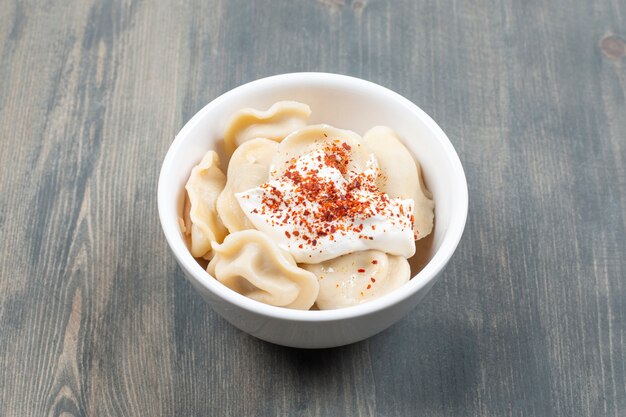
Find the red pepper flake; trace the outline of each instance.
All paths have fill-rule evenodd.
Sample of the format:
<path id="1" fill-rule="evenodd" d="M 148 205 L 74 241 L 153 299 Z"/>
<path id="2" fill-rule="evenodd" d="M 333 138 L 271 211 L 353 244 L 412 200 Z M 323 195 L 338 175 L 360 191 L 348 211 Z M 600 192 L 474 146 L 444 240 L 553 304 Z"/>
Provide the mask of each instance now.
<path id="1" fill-rule="evenodd" d="M 367 288 L 368 290 L 371 289 L 371 284 L 368 284 Z"/>
<path id="2" fill-rule="evenodd" d="M 285 234 L 287 238 L 291 238 L 291 236 L 289 232 L 287 231 L 285 231 Z"/>
<path id="3" fill-rule="evenodd" d="M 360 239 L 373 240 L 373 237 L 363 235 L 364 226 L 361 219 L 366 219 L 380 212 L 388 212 L 393 205 L 398 210 L 397 204 L 392 204 L 388 196 L 378 189 L 375 179 L 371 174 L 348 172 L 352 159 L 350 151 L 352 147 L 346 142 L 334 138 L 323 143 L 316 162 L 302 170 L 296 168 L 297 159 L 292 157 L 283 173 L 281 181 L 290 183 L 296 195 L 288 199 L 280 189 L 268 183 L 260 185 L 264 192 L 259 210 L 260 214 L 271 216 L 267 223 L 274 225 L 283 224 L 296 226 L 300 231 L 293 230 L 284 234 L 290 239 L 292 234 L 308 244 L 317 245 L 319 238 L 326 236 L 332 241 L 336 240 L 333 235 L 340 233 L 344 236 L 348 233 L 356 233 Z M 320 171 L 326 167 L 336 169 L 349 180 L 345 187 L 338 187 L 336 183 L 320 175 Z M 412 215 L 408 213 L 402 218 L 405 222 Z M 363 192 L 371 193 L 364 199 Z M 376 226 L 371 224 L 371 230 L 376 230 Z"/>
<path id="4" fill-rule="evenodd" d="M 376 282 L 375 278 L 371 277 L 370 279 L 372 283 L 375 283 Z"/>
<path id="5" fill-rule="evenodd" d="M 302 249 L 303 248 L 303 244 L 299 244 L 298 248 Z"/>
<path id="6" fill-rule="evenodd" d="M 359 273 L 364 273 L 365 271 L 365 269 L 361 268 L 359 269 L 358 270 Z"/>
<path id="7" fill-rule="evenodd" d="M 371 263 L 375 265 L 378 264 L 378 260 L 372 260 L 372 262 Z"/>

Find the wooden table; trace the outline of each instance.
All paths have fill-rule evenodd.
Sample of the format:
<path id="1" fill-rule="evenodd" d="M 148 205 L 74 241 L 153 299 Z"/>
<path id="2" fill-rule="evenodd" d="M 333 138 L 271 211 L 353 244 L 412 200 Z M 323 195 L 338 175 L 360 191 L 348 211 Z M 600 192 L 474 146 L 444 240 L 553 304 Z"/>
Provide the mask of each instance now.
<path id="1" fill-rule="evenodd" d="M 0 8 L 0 416 L 219 416 L 625 416 L 626 400 L 626 2 L 614 0 L 576 1 L 323 0 L 153 2 L 87 1 L 1 2 Z M 379 335 L 349 347 L 318 351 L 288 349 L 261 342 L 233 328 L 211 310 L 184 279 L 165 243 L 156 213 L 156 186 L 160 164 L 175 134 L 195 112 L 219 94 L 245 82 L 268 75 L 295 71 L 325 71 L 354 75 L 388 86 L 421 106 L 446 131 L 463 161 L 469 183 L 470 211 L 464 238 L 445 274 L 429 295 L 406 319 Z"/>

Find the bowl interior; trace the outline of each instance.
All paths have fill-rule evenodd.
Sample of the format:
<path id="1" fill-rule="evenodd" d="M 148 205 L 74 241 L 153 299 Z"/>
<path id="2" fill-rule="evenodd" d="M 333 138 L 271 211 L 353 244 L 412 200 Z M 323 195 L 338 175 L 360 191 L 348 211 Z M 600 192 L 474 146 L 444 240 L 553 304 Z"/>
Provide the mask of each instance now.
<path id="1" fill-rule="evenodd" d="M 455 249 L 464 227 L 467 210 L 467 188 L 463 171 L 457 155 L 446 136 L 432 119 L 411 102 L 386 88 L 355 78 L 331 74 L 302 73 L 277 76 L 255 81 L 237 88 L 215 99 L 194 116 L 182 129 L 169 151 L 162 170 L 159 187 L 159 210 L 165 233 L 172 249 L 179 259 L 183 256 L 191 257 L 186 248 L 177 223 L 182 207 L 184 185 L 193 166 L 197 164 L 205 152 L 211 149 L 217 150 L 221 157 L 222 169 L 226 170 L 227 162 L 222 151 L 221 139 L 228 119 L 236 111 L 245 107 L 265 109 L 278 100 L 295 100 L 308 104 L 312 110 L 311 123 L 326 123 L 338 128 L 352 130 L 361 135 L 375 125 L 385 125 L 395 130 L 413 155 L 421 164 L 427 186 L 432 193 L 435 201 L 435 226 L 428 266 L 407 284 L 409 291 L 415 291 L 425 283 L 415 281 L 431 278 L 443 267 Z M 378 302 L 374 300 L 365 304 Z"/>

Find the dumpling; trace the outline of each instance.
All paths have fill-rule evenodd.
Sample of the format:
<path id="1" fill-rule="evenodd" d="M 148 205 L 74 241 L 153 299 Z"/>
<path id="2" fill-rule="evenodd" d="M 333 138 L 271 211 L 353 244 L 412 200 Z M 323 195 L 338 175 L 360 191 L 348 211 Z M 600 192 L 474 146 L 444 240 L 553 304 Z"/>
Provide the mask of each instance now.
<path id="1" fill-rule="evenodd" d="M 287 167 L 290 161 L 312 151 L 323 148 L 327 144 L 337 144 L 342 143 L 349 148 L 351 159 L 351 164 L 346 168 L 349 170 L 355 170 L 362 173 L 367 167 L 367 162 L 372 152 L 363 142 L 362 138 L 357 134 L 351 131 L 340 129 L 324 124 L 307 126 L 290 134 L 279 144 L 278 151 L 272 162 L 270 169 L 270 179 L 274 179 L 279 178 Z"/>
<path id="2" fill-rule="evenodd" d="M 227 126 L 224 137 L 225 149 L 230 154 L 240 145 L 249 140 L 256 138 L 265 138 L 279 142 L 293 131 L 305 126 L 311 113 L 310 107 L 305 104 L 293 101 L 280 101 L 273 104 L 267 111 L 262 111 L 249 108 L 242 109 L 236 112 L 231 118 Z"/>
<path id="3" fill-rule="evenodd" d="M 222 221 L 230 233 L 247 229 L 253 229 L 254 226 L 242 211 L 235 197 L 235 193 L 249 190 L 267 182 L 270 164 L 277 151 L 278 143 L 267 139 L 257 138 L 246 142 L 237 148 L 230 159 L 227 174 L 227 182 L 217 201 L 217 211 Z"/>
<path id="4" fill-rule="evenodd" d="M 190 205 L 189 196 L 187 192 L 185 192 L 183 207 L 182 216 L 181 218 L 179 215 L 178 220 L 179 226 L 185 240 L 187 247 L 191 248 L 191 233 L 192 227 L 190 216 Z"/>
<path id="5" fill-rule="evenodd" d="M 407 283 L 410 278 L 410 267 L 408 262 L 404 257 L 387 254 L 383 252 L 374 250 L 367 250 L 350 254 L 317 264 L 304 264 L 300 267 L 312 272 L 317 276 L 319 283 L 319 294 L 315 304 L 321 310 L 334 309 L 352 306 L 378 298 Z"/>
<path id="6" fill-rule="evenodd" d="M 222 244 L 213 244 L 214 256 L 206 270 L 220 282 L 231 289 L 250 298 L 267 304 L 289 308 L 307 310 L 313 305 L 317 297 L 319 289 L 318 281 L 314 274 L 299 267 L 289 253 L 280 249 L 268 236 L 256 230 L 245 230 L 229 234 Z"/>
<path id="7" fill-rule="evenodd" d="M 417 241 L 431 233 L 433 227 L 434 209 L 434 202 L 431 194 L 425 187 L 419 163 L 414 159 L 393 130 L 383 126 L 378 126 L 368 130 L 363 139 L 376 156 L 382 175 L 378 177 L 377 184 L 380 190 L 386 193 L 392 198 L 414 199 L 414 231 Z"/>
<path id="8" fill-rule="evenodd" d="M 210 260 L 211 242 L 222 242 L 228 232 L 217 215 L 216 202 L 226 183 L 226 178 L 224 174 L 219 168 L 219 158 L 215 151 L 208 151 L 204 156 L 199 164 L 193 168 L 189 179 L 185 187 L 189 200 L 189 215 L 190 227 L 185 227 L 186 231 L 190 236 L 191 241 L 190 252 L 196 258 L 204 257 Z M 186 211 L 183 215 L 184 223 L 188 223 L 185 220 Z"/>

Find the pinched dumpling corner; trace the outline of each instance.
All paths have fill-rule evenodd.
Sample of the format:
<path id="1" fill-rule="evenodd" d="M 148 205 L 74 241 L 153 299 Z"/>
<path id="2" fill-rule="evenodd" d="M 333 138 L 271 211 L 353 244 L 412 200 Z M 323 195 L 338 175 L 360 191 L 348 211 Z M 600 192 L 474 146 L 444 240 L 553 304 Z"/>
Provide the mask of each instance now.
<path id="1" fill-rule="evenodd" d="M 219 196 L 217 203 L 217 212 L 230 233 L 247 229 L 253 229 L 254 226 L 242 211 L 235 197 L 235 193 L 246 191 L 262 184 L 268 180 L 269 168 L 272 158 L 277 154 L 278 143 L 264 138 L 257 138 L 246 142 L 237 148 L 233 154 L 228 165 L 226 186 Z"/>
<path id="2" fill-rule="evenodd" d="M 227 234 L 227 230 L 222 223 L 216 211 L 216 202 L 226 183 L 226 177 L 219 167 L 219 158 L 216 152 L 208 151 L 204 156 L 199 164 L 193 168 L 185 187 L 187 194 L 188 202 L 183 209 L 183 232 L 190 241 L 190 253 L 197 258 L 211 259 L 211 242 L 221 242 Z"/>
<path id="3" fill-rule="evenodd" d="M 300 266 L 305 269 L 314 273 L 319 281 L 319 294 L 315 304 L 321 310 L 343 308 L 367 302 L 385 295 L 408 282 L 410 277 L 410 267 L 408 262 L 404 257 L 391 255 L 375 250 L 368 250 L 345 255 L 317 264 L 304 264 Z"/>
<path id="4" fill-rule="evenodd" d="M 224 137 L 225 150 L 230 154 L 239 146 L 249 140 L 256 138 L 264 138 L 278 142 L 295 130 L 302 128 L 307 124 L 311 111 L 308 105 L 294 101 L 280 101 L 273 104 L 267 111 L 262 111 L 250 108 L 241 109 L 233 115 L 227 125 Z"/>
<path id="5" fill-rule="evenodd" d="M 266 235 L 256 230 L 245 230 L 229 234 L 222 244 L 213 244 L 214 255 L 206 270 L 220 282 L 229 288 L 247 297 L 270 305 L 307 310 L 312 307 L 317 297 L 319 289 L 318 281 L 314 274 L 299 267 L 290 254 L 282 250 Z"/>
<path id="6" fill-rule="evenodd" d="M 307 310 L 313 308 L 324 310 L 353 306 L 385 296 L 408 282 L 412 273 L 408 261 L 416 252 L 416 241 L 433 232 L 434 202 L 424 183 L 420 165 L 393 130 L 383 126 L 373 127 L 362 137 L 357 133 L 323 124 L 307 125 L 311 110 L 308 105 L 292 101 L 279 101 L 264 111 L 247 108 L 236 112 L 229 121 L 224 136 L 224 148 L 230 157 L 225 176 L 219 167 L 218 155 L 210 150 L 193 170 L 185 187 L 187 192 L 179 224 L 190 251 L 204 268 L 208 260 L 207 272 L 228 288 L 256 301 L 275 306 Z"/>
<path id="7" fill-rule="evenodd" d="M 412 156 L 393 130 L 384 126 L 377 126 L 365 133 L 363 140 L 375 154 L 382 174 L 378 180 L 379 188 L 393 198 L 411 198 L 414 202 L 414 228 L 416 239 L 421 239 L 431 233 L 433 225 L 434 213 L 434 202 L 424 183 L 420 165 Z"/>

